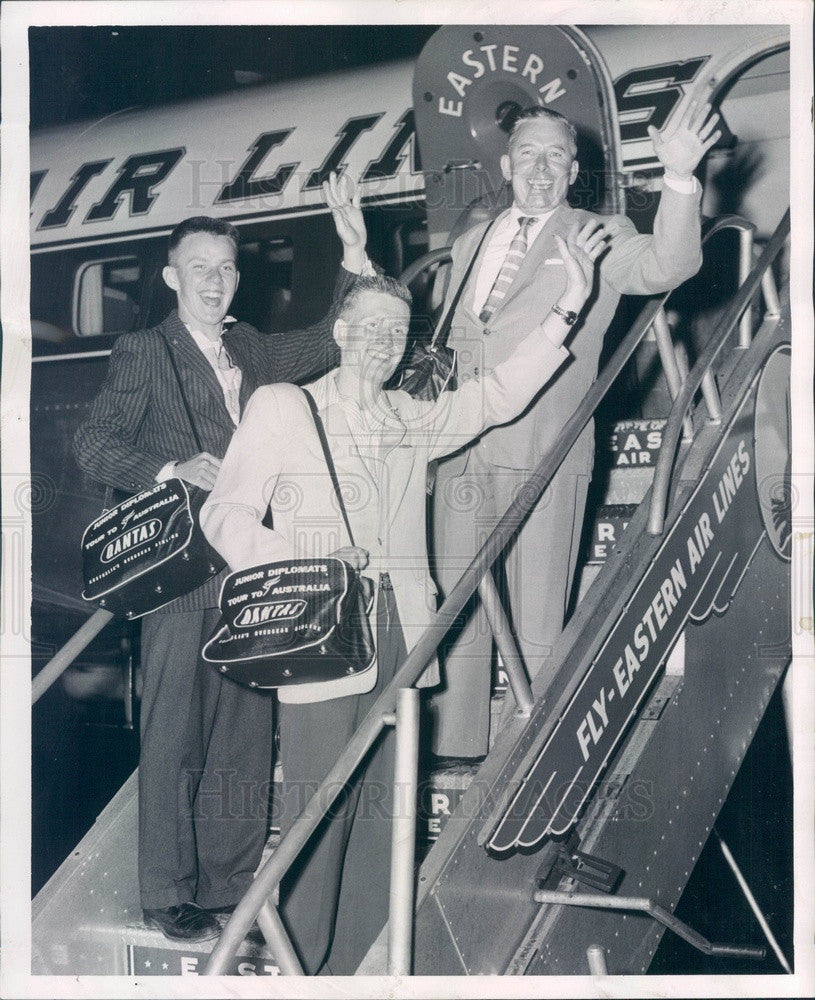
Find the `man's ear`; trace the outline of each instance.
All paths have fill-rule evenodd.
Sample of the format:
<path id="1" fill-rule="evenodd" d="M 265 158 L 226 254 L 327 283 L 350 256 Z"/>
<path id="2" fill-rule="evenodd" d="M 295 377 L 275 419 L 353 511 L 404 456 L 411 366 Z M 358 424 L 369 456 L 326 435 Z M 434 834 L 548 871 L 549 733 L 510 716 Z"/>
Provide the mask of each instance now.
<path id="1" fill-rule="evenodd" d="M 175 291 L 178 291 L 179 285 L 176 270 L 172 265 L 166 265 L 162 271 L 162 277 L 168 287 Z"/>
<path id="2" fill-rule="evenodd" d="M 341 318 L 337 318 L 334 323 L 332 331 L 333 338 L 339 347 L 341 348 L 346 345 L 348 338 L 348 324 Z"/>
<path id="3" fill-rule="evenodd" d="M 570 170 L 569 181 L 570 187 L 574 182 L 577 176 L 579 169 L 579 164 L 577 160 L 573 160 Z"/>
<path id="4" fill-rule="evenodd" d="M 503 154 L 500 161 L 500 165 L 503 178 L 507 181 L 511 181 L 512 177 L 510 158 L 508 154 Z"/>

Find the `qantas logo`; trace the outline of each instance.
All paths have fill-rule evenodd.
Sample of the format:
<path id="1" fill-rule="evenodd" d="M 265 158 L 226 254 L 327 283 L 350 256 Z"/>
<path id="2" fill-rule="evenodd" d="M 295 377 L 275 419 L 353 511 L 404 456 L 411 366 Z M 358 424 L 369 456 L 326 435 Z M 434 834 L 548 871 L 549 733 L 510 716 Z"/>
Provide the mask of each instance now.
<path id="1" fill-rule="evenodd" d="M 306 607 L 306 600 L 291 600 L 249 605 L 241 610 L 234 623 L 235 628 L 243 628 L 263 624 L 270 621 L 292 620 L 301 616 Z"/>
<path id="2" fill-rule="evenodd" d="M 116 538 L 107 543 L 102 552 L 101 559 L 103 563 L 108 563 L 124 553 L 142 546 L 154 539 L 161 529 L 162 522 L 156 518 L 136 527 L 128 530 Z"/>

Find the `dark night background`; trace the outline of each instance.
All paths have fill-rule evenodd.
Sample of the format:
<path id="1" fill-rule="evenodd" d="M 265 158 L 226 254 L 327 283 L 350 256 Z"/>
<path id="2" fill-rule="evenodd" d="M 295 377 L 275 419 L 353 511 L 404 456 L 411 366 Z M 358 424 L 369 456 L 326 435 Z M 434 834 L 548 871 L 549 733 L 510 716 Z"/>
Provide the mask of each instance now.
<path id="1" fill-rule="evenodd" d="M 147 106 L 190 97 L 203 97 L 254 82 L 270 82 L 346 69 L 382 61 L 416 56 L 437 26 L 332 25 L 290 26 L 276 26 L 46 27 L 30 28 L 29 36 L 31 128 L 105 114 L 132 106 Z"/>
<path id="2" fill-rule="evenodd" d="M 314 26 L 274 26 L 36 27 L 29 30 L 30 118 L 32 128 L 103 115 L 127 107 L 156 105 L 177 99 L 206 96 L 256 82 L 271 82 L 357 67 L 381 61 L 416 57 L 436 26 L 318 25 Z M 788 760 L 776 743 L 783 728 L 780 698 L 776 695 L 717 824 L 737 857 L 771 857 L 760 876 L 751 866 L 756 882 L 753 887 L 788 956 L 792 955 L 792 913 L 785 900 L 790 893 L 791 847 L 787 817 L 792 807 Z M 124 733 L 115 721 L 87 719 L 87 707 L 55 703 L 56 691 L 49 707 L 47 698 L 33 721 L 62 732 L 60 752 L 50 747 L 46 769 L 74 789 L 84 788 L 89 819 L 79 814 L 76 801 L 60 816 L 63 806 L 50 797 L 58 791 L 41 789 L 43 811 L 51 816 L 51 834 L 60 826 L 70 849 L 129 772 L 137 752 L 136 732 Z M 762 937 L 711 837 L 676 913 L 712 940 L 761 943 Z M 751 964 L 707 959 L 667 932 L 650 971 L 661 973 L 757 972 Z M 40 843 L 41 857 L 33 856 L 33 889 L 35 893 L 67 851 L 64 842 Z M 781 971 L 771 954 L 760 971 Z M 767 809 L 768 789 L 773 789 L 773 809 Z"/>

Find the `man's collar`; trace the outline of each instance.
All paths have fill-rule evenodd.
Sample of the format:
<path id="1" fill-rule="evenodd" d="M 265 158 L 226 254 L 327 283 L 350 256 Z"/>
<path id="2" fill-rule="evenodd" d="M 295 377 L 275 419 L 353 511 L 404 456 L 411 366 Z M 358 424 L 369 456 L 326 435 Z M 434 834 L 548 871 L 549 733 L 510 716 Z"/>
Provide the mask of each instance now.
<path id="1" fill-rule="evenodd" d="M 529 217 L 529 213 L 522 211 L 514 201 L 509 210 L 509 217 L 513 223 L 517 225 L 521 217 Z M 537 220 L 533 225 L 540 223 L 545 223 L 552 216 L 559 206 L 556 206 L 549 210 L 537 214 L 533 217 Z"/>
<path id="2" fill-rule="evenodd" d="M 394 426 L 402 428 L 403 424 L 397 408 L 394 406 L 388 390 L 382 390 L 377 404 L 365 408 L 364 413 L 357 397 L 342 394 L 337 383 L 338 368 L 327 374 L 325 407 L 337 404 L 344 409 L 348 409 L 366 418 L 372 418 L 382 426 Z"/>
<path id="3" fill-rule="evenodd" d="M 227 330 L 227 326 L 238 322 L 234 317 L 228 315 L 222 320 L 220 336 L 214 341 L 205 334 L 198 330 L 192 328 L 189 324 L 182 320 L 181 321 L 184 326 L 188 331 L 199 346 L 204 347 L 219 344 Z"/>

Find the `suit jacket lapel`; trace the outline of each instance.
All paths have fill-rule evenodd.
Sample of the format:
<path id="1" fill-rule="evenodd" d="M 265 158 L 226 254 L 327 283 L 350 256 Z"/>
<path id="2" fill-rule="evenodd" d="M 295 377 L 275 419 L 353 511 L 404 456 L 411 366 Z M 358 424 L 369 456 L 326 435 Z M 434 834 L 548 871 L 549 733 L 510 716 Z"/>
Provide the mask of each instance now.
<path id="1" fill-rule="evenodd" d="M 478 271 L 490 237 L 483 238 L 487 228 L 493 228 L 507 215 L 509 210 L 505 210 L 493 220 L 487 222 L 473 229 L 471 242 L 467 249 L 466 259 L 462 261 L 463 268 L 460 281 L 456 288 L 457 290 L 470 264 L 473 254 L 477 253 L 477 258 L 467 279 L 467 284 L 462 293 L 457 308 L 466 310 L 472 319 L 479 321 L 473 310 L 473 303 Z"/>
<path id="2" fill-rule="evenodd" d="M 547 258 L 560 258 L 560 254 L 553 238 L 555 234 L 564 235 L 568 231 L 570 219 L 573 210 L 567 205 L 559 205 L 546 221 L 534 242 L 529 248 L 505 296 L 496 309 L 496 313 L 500 312 L 527 283 L 536 279 L 536 273 L 539 281 L 546 276 L 538 272 Z M 559 271 L 562 271 L 562 266 L 558 265 Z"/>
<path id="3" fill-rule="evenodd" d="M 251 353 L 244 337 L 237 325 L 224 333 L 224 341 L 233 364 L 240 368 L 242 375 L 239 396 L 240 412 L 242 414 L 247 403 L 252 394 L 258 386 L 258 381 Z"/>
<path id="4" fill-rule="evenodd" d="M 175 310 L 167 319 L 162 332 L 169 347 L 173 354 L 190 409 L 194 412 L 196 403 L 216 407 L 220 418 L 231 426 L 232 422 L 224 401 L 223 392 L 213 369 L 195 342 Z"/>
<path id="5" fill-rule="evenodd" d="M 354 474 L 375 484 L 365 463 L 357 451 L 352 431 L 334 385 L 336 370 L 332 370 L 312 383 L 308 383 L 305 387 L 313 397 L 324 426 L 328 443 L 335 461 L 342 451 L 341 462 L 346 471 L 349 462 L 357 466 Z M 319 440 L 315 427 L 315 439 L 322 455 L 322 449 L 319 445 Z"/>

